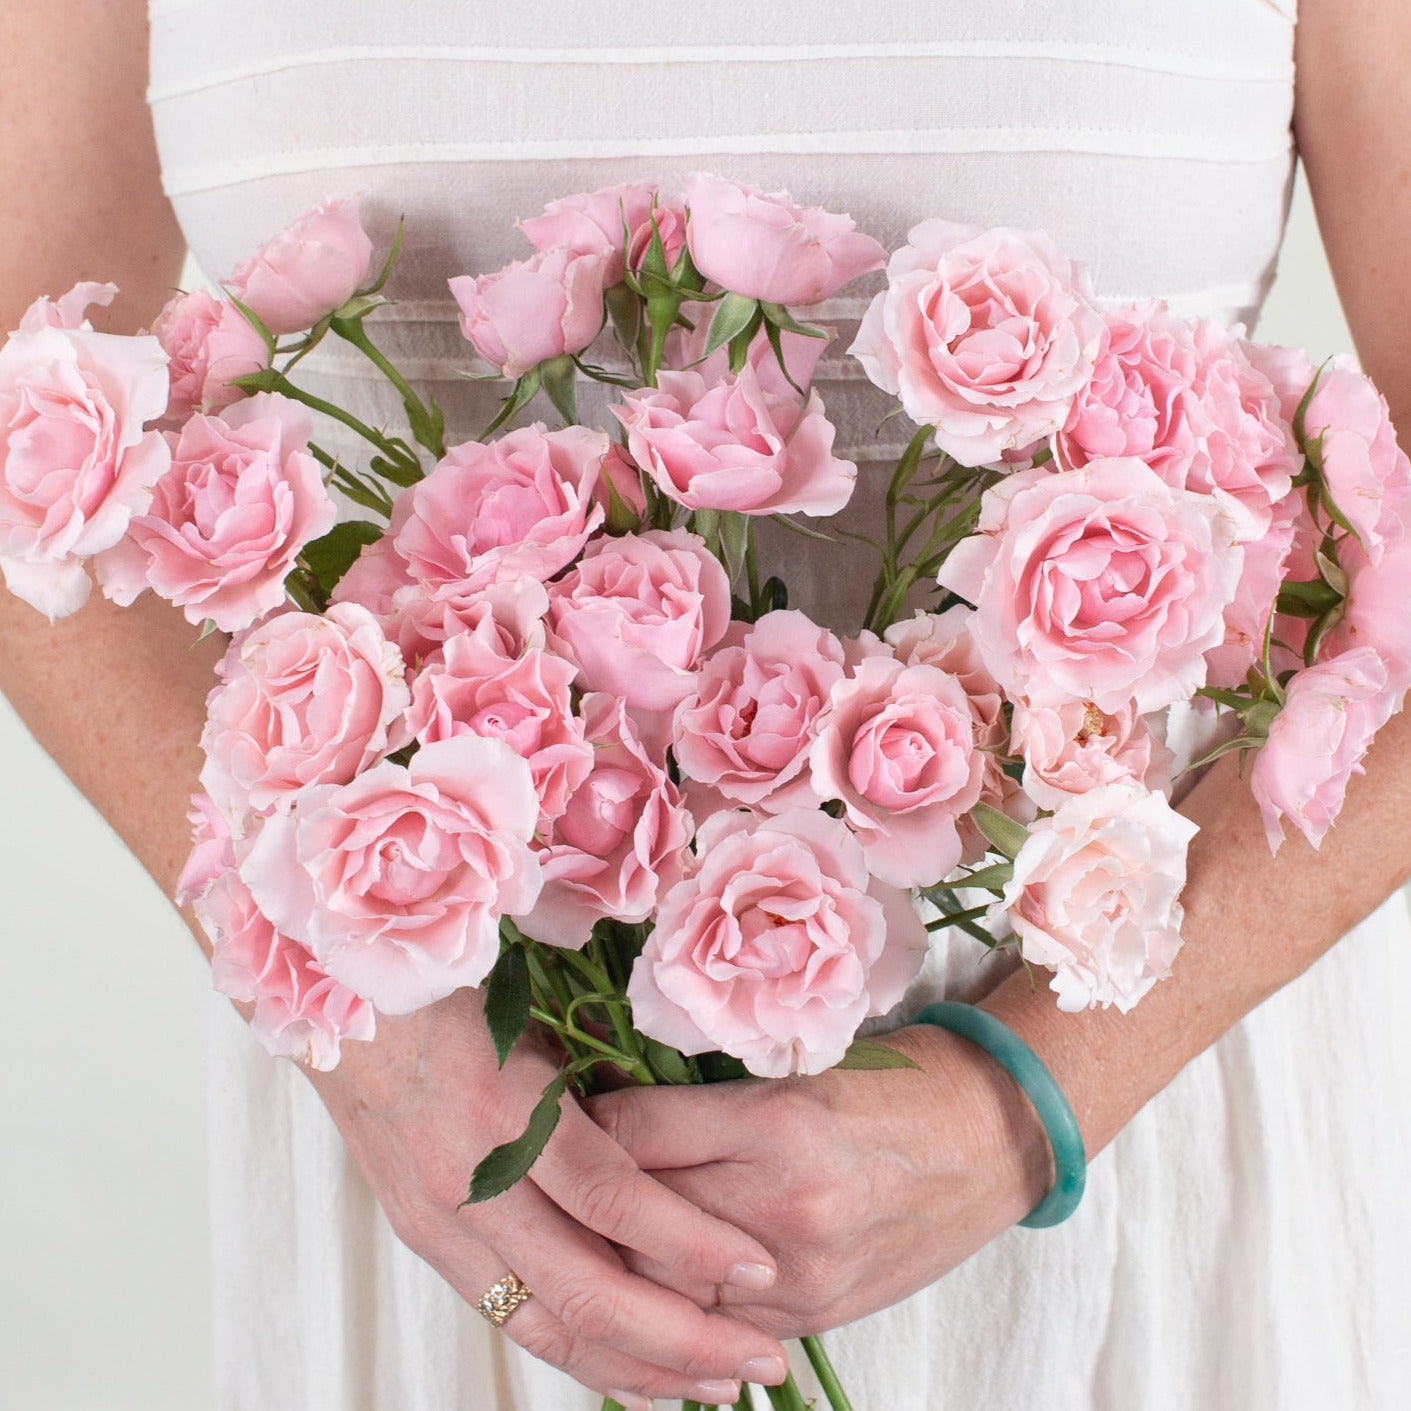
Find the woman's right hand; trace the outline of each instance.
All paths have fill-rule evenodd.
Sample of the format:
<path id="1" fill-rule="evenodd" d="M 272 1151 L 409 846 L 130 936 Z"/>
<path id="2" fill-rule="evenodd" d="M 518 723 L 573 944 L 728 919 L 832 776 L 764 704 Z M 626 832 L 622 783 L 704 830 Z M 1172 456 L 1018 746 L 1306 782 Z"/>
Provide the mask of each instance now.
<path id="1" fill-rule="evenodd" d="M 310 1076 L 400 1239 L 439 1273 L 471 1306 L 510 1269 L 534 1292 L 508 1319 L 502 1330 L 528 1351 L 630 1407 L 645 1405 L 644 1397 L 691 1399 L 717 1405 L 736 1401 L 739 1381 L 782 1382 L 785 1351 L 772 1337 L 630 1272 L 614 1246 L 635 1252 L 654 1268 L 672 1269 L 676 1288 L 727 1286 L 735 1301 L 772 1283 L 777 1263 L 755 1239 L 701 1210 L 650 1177 L 568 1097 L 556 1131 L 528 1176 L 505 1193 L 478 1205 L 462 1207 L 473 1167 L 491 1148 L 520 1134 L 540 1093 L 559 1067 L 547 1042 L 526 1037 L 499 1070 L 477 991 L 462 990 L 414 1015 L 380 1019 L 378 1037 L 370 1043 L 346 1043 L 338 1069 Z"/>

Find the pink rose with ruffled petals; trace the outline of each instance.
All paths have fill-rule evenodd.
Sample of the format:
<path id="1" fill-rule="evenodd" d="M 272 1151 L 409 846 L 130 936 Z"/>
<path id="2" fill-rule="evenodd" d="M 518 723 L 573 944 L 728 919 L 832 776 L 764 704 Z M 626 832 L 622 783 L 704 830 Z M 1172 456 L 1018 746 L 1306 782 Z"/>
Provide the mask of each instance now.
<path id="1" fill-rule="evenodd" d="M 1170 786 L 1173 755 L 1151 732 L 1144 720 L 1129 707 L 1106 714 L 1090 702 L 1070 702 L 1052 707 L 1015 706 L 1013 718 L 1013 750 L 1024 759 L 1023 789 L 1039 807 L 1052 810 L 1061 807 L 1068 799 L 1108 784 L 1133 783 L 1150 790 L 1166 790 Z"/>
<path id="2" fill-rule="evenodd" d="M 610 287 L 623 279 L 623 253 L 626 245 L 649 241 L 653 209 L 657 199 L 657 188 L 651 183 L 631 183 L 573 195 L 549 202 L 541 215 L 517 223 L 536 251 L 546 253 L 560 246 L 577 255 L 603 255 L 606 259 L 603 282 Z"/>
<path id="3" fill-rule="evenodd" d="M 1304 349 L 1257 343 L 1242 339 L 1240 345 L 1245 356 L 1269 381 L 1278 399 L 1282 420 L 1292 427 L 1299 407 L 1318 370 Z"/>
<path id="4" fill-rule="evenodd" d="M 736 294 L 777 304 L 809 306 L 827 298 L 854 278 L 883 266 L 887 252 L 874 239 L 857 231 L 851 217 L 795 204 L 786 192 L 766 193 L 755 187 L 699 173 L 685 182 L 684 195 L 689 214 L 687 238 L 693 262 L 702 275 Z"/>
<path id="5" fill-rule="evenodd" d="M 219 877 L 236 866 L 234 847 L 228 820 L 209 794 L 199 793 L 192 796 L 188 820 L 192 825 L 192 846 L 177 882 L 175 900 L 178 906 L 187 906 L 205 894 Z"/>
<path id="6" fill-rule="evenodd" d="M 57 301 L 38 300 L 0 350 L 0 569 L 10 590 L 52 619 L 75 613 L 86 601 L 92 588 L 83 560 L 118 543 L 169 464 L 169 450 L 160 433 L 145 428 L 165 412 L 168 392 L 167 359 L 155 337 L 124 337 L 94 332 L 82 316 L 90 302 L 108 303 L 115 287 L 83 283 Z"/>
<path id="7" fill-rule="evenodd" d="M 248 394 L 230 384 L 232 380 L 268 367 L 271 358 L 263 338 L 231 302 L 216 299 L 206 290 L 198 290 L 172 298 L 154 321 L 152 332 L 170 358 L 171 393 L 166 420 L 178 426 L 194 413 L 218 413 Z"/>
<path id="8" fill-rule="evenodd" d="M 202 743 L 206 758 L 201 775 L 202 784 L 228 818 L 292 805 L 296 793 L 307 786 L 348 782 L 411 738 L 400 718 L 411 700 L 401 655 L 367 610 L 353 603 L 334 604 L 322 615 L 297 612 L 278 614 L 233 641 L 218 669 L 223 682 L 209 694 Z"/>
<path id="9" fill-rule="evenodd" d="M 1323 657 L 1371 647 L 1385 665 L 1389 688 L 1398 700 L 1411 685 L 1411 589 L 1411 540 L 1386 543 L 1379 559 L 1374 563 L 1365 549 L 1351 536 L 1339 544 L 1339 562 L 1349 581 L 1342 617 L 1323 640 Z"/>
<path id="10" fill-rule="evenodd" d="M 1249 670 L 1262 656 L 1267 626 L 1286 574 L 1286 567 L 1295 536 L 1295 518 L 1300 502 L 1291 496 L 1275 507 L 1269 526 L 1261 537 L 1243 543 L 1243 565 L 1233 598 L 1224 611 L 1224 642 L 1206 654 L 1208 685 L 1233 689 L 1243 684 Z"/>
<path id="11" fill-rule="evenodd" d="M 533 910 L 516 918 L 524 931 L 543 943 L 579 950 L 587 943 L 594 923 L 608 916 L 631 923 L 648 920 L 661 892 L 680 879 L 692 830 L 691 820 L 665 770 L 650 757 L 620 700 L 605 693 L 588 693 L 580 703 L 584 734 L 591 751 L 591 771 L 579 782 L 537 852 L 545 885 Z"/>
<path id="12" fill-rule="evenodd" d="M 539 809 L 527 763 L 500 741 L 468 735 L 423 746 L 407 767 L 383 761 L 347 784 L 306 789 L 294 814 L 276 814 L 264 823 L 240 871 L 262 911 L 280 931 L 307 946 L 323 969 L 389 1014 L 407 1013 L 485 979 L 498 956 L 500 916 L 529 912 L 541 888 L 538 865 L 529 847 Z"/>
<path id="13" fill-rule="evenodd" d="M 608 281 L 610 256 L 601 253 L 579 254 L 558 246 L 481 277 L 459 276 L 448 281 L 451 292 L 461 310 L 461 332 L 485 361 L 500 369 L 505 378 L 517 379 L 544 361 L 580 352 L 594 341 L 604 321 L 603 293 Z"/>
<path id="14" fill-rule="evenodd" d="M 1008 696 L 1042 706 L 1091 699 L 1103 711 L 1118 711 L 1131 701 L 1142 714 L 1191 696 L 1206 680 L 1204 653 L 1224 639 L 1224 611 L 1235 592 L 1244 559 L 1230 523 L 1210 497 L 1168 487 L 1140 460 L 1125 458 L 1092 462 L 1082 469 L 1053 473 L 1042 467 L 1011 476 L 984 494 L 977 533 L 957 546 L 939 573 L 942 584 L 976 604 L 976 636 L 985 662 Z"/>
<path id="15" fill-rule="evenodd" d="M 815 802 L 807 753 L 816 733 L 816 720 L 827 704 L 830 690 L 844 675 L 844 648 L 835 636 L 797 611 L 774 611 L 761 616 L 753 625 L 733 624 L 722 645 L 703 663 L 694 692 L 681 703 L 673 722 L 673 752 L 685 777 L 713 789 L 726 798 L 769 813 Z"/>
<path id="16" fill-rule="evenodd" d="M 148 588 L 180 608 L 194 625 L 210 619 L 223 631 L 238 631 L 284 602 L 284 581 L 304 546 L 328 532 L 336 520 L 336 508 L 323 483 L 320 468 L 307 448 L 311 425 L 307 413 L 294 402 L 273 394 L 260 394 L 229 408 L 222 417 L 191 417 L 173 446 L 171 467 L 156 485 L 148 512 L 134 518 L 124 541 L 97 561 L 97 573 L 106 595 L 125 607 Z"/>
<path id="17" fill-rule="evenodd" d="M 1283 818 L 1290 820 L 1316 849 L 1340 812 L 1351 775 L 1363 773 L 1361 762 L 1375 734 L 1400 707 L 1403 691 L 1392 688 L 1385 665 L 1374 650 L 1363 646 L 1296 672 L 1287 686 L 1285 701 L 1269 728 L 1268 738 L 1255 756 L 1249 786 L 1261 810 L 1271 851 L 1277 852 L 1284 839 Z"/>
<path id="18" fill-rule="evenodd" d="M 753 1074 L 770 1077 L 819 1072 L 839 1062 L 864 1019 L 885 1013 L 900 999 L 926 953 L 926 933 L 906 896 L 872 879 L 860 846 L 844 824 L 815 808 L 763 818 L 740 811 L 715 813 L 697 831 L 697 870 L 662 896 L 656 923 L 628 983 L 634 1023 L 644 1034 L 691 1054 L 720 1049 L 742 1060 Z"/>
<path id="19" fill-rule="evenodd" d="M 238 264 L 223 287 L 253 311 L 274 335 L 290 334 L 308 329 L 325 316 L 336 311 L 370 281 L 372 245 L 361 223 L 359 197 L 339 197 L 326 200 L 303 214 L 249 258 Z"/>
<path id="20" fill-rule="evenodd" d="M 919 424 L 934 426 L 937 445 L 965 466 L 986 465 L 1047 438 L 1066 425 L 1075 399 L 1088 384 L 1106 338 L 1105 324 L 1091 305 L 1087 273 L 1063 257 L 1046 235 L 1000 228 L 987 231 L 934 219 L 916 226 L 888 264 L 888 288 L 871 303 L 851 349 L 876 385 L 899 396 L 908 415 Z"/>
<path id="21" fill-rule="evenodd" d="M 1129 1011 L 1157 980 L 1166 977 L 1180 948 L 1183 911 L 1178 899 L 1185 882 L 1187 848 L 1198 827 L 1172 809 L 1164 796 L 1130 784 L 1113 783 L 1070 798 L 1054 814 L 1029 825 L 1029 835 L 1014 862 L 1014 873 L 994 911 L 1012 924 L 1025 961 L 1054 970 L 1051 987 L 1058 995 L 1058 1008 L 1071 1012 L 1102 1005 Z"/>
<path id="22" fill-rule="evenodd" d="M 678 529 L 594 540 L 575 569 L 550 586 L 549 634 L 551 645 L 579 666 L 586 689 L 610 691 L 632 707 L 653 711 L 669 711 L 694 691 L 699 659 L 722 639 L 730 619 L 730 588 L 723 568 L 698 536 Z"/>

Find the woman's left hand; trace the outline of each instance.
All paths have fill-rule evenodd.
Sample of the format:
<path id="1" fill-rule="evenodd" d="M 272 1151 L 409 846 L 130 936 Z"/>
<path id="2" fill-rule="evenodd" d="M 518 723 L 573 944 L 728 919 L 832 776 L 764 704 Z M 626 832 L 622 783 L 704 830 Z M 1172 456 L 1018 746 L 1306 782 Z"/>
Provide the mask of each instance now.
<path id="1" fill-rule="evenodd" d="M 704 1086 L 621 1089 L 587 1101 L 588 1112 L 642 1167 L 697 1205 L 756 1237 L 778 1259 L 779 1279 L 765 1295 L 703 1286 L 677 1290 L 704 1307 L 721 1306 L 780 1338 L 818 1333 L 894 1303 L 938 1278 L 1028 1212 L 1047 1191 L 1053 1174 L 1048 1140 L 1027 1100 L 1008 1074 L 978 1048 L 943 1030 L 918 1025 L 881 1040 L 907 1054 L 921 1068 L 868 1071 L 834 1069 L 813 1077 L 729 1082 Z M 636 1271 L 670 1286 L 670 1272 L 628 1257 Z"/>

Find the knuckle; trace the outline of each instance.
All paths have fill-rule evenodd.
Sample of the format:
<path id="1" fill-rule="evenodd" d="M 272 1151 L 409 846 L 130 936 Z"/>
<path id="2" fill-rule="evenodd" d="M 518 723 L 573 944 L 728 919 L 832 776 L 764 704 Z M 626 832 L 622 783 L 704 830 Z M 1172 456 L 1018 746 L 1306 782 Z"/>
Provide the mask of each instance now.
<path id="1" fill-rule="evenodd" d="M 589 1180 L 579 1188 L 575 1200 L 579 1219 L 587 1227 L 601 1234 L 610 1235 L 626 1228 L 632 1214 L 635 1202 L 629 1183 L 614 1176 Z"/>
<path id="2" fill-rule="evenodd" d="M 570 1332 L 590 1342 L 609 1341 L 621 1324 L 621 1296 L 611 1283 L 599 1281 L 591 1282 L 574 1281 L 566 1287 L 561 1296 L 559 1307 L 559 1316 L 562 1323 Z"/>
<path id="3" fill-rule="evenodd" d="M 578 1362 L 578 1341 L 563 1324 L 549 1319 L 543 1319 L 514 1330 L 514 1338 L 523 1349 L 540 1360 L 565 1370 L 571 1369 Z M 511 1329 L 507 1323 L 506 1332 Z"/>
<path id="4" fill-rule="evenodd" d="M 828 1247 L 838 1228 L 838 1206 L 833 1192 L 825 1186 L 802 1182 L 791 1191 L 787 1206 L 787 1219 L 794 1239 L 800 1248 Z"/>

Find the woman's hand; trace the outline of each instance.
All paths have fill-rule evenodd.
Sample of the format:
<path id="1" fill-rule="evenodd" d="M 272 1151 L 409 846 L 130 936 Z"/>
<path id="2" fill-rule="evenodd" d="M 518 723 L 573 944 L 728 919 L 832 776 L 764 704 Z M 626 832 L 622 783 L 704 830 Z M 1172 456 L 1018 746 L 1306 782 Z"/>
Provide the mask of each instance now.
<path id="1" fill-rule="evenodd" d="M 473 1168 L 492 1147 L 519 1135 L 538 1096 L 559 1067 L 548 1047 L 528 1039 L 499 1071 L 476 991 L 460 991 L 437 1004 L 401 1019 L 382 1019 L 374 1043 L 344 1045 L 342 1062 L 331 1074 L 309 1074 L 399 1236 L 472 1306 L 510 1269 L 534 1292 L 505 1322 L 503 1331 L 527 1350 L 632 1408 L 648 1396 L 733 1404 L 740 1379 L 778 1383 L 785 1374 L 784 1351 L 771 1337 L 713 1309 L 715 1288 L 728 1288 L 732 1299 L 758 1299 L 776 1269 L 768 1250 L 725 1218 L 716 1219 L 649 1176 L 569 1098 L 564 1100 L 558 1129 L 527 1178 L 491 1201 L 461 1208 Z M 656 1285 L 626 1267 L 631 1260 L 658 1271 L 669 1288 L 708 1291 L 698 1301 Z"/>
<path id="2" fill-rule="evenodd" d="M 627 1089 L 592 1098 L 586 1105 L 595 1122 L 641 1166 L 692 1203 L 753 1234 L 778 1259 L 779 1277 L 772 1289 L 759 1293 L 697 1280 L 682 1282 L 680 1274 L 641 1252 L 626 1255 L 630 1267 L 704 1305 L 713 1301 L 782 1338 L 817 1333 L 890 1305 L 940 1277 L 1030 1210 L 1048 1190 L 1053 1171 L 1047 1138 L 1027 1099 L 1006 1072 L 976 1047 L 945 1031 L 922 1026 L 901 1030 L 885 1038 L 922 1068 L 878 1071 L 832 1070 L 810 1078 L 738 1081 L 701 1087 Z"/>

